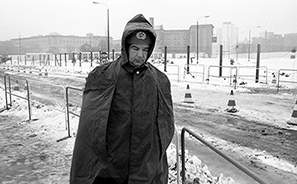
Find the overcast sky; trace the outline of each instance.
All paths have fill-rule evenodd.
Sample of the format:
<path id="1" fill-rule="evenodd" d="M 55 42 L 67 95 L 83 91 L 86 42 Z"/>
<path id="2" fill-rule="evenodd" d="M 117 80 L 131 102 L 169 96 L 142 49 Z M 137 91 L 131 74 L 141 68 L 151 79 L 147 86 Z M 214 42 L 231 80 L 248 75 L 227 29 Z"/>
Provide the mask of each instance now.
<path id="1" fill-rule="evenodd" d="M 221 28 L 224 22 L 230 22 L 239 28 L 240 38 L 248 37 L 248 30 L 252 29 L 252 36 L 258 36 L 259 32 L 268 31 L 277 34 L 297 33 L 297 0 L 101 0 L 96 2 L 101 2 L 108 5 L 110 20 L 110 36 L 116 39 L 121 37 L 125 24 L 136 14 L 141 13 L 148 19 L 153 16 L 155 25 L 163 25 L 164 29 L 188 29 L 192 25 L 196 25 L 197 19 L 199 19 L 199 24 L 213 24 L 215 28 Z M 0 41 L 8 40 L 13 38 L 26 37 L 41 35 L 47 35 L 53 32 L 57 32 L 63 35 L 71 35 L 84 36 L 88 33 L 104 36 L 107 35 L 107 7 L 103 5 L 93 4 L 93 0 L 0 0 Z M 200 18 L 207 15 L 211 16 L 208 18 Z M 262 26 L 256 30 L 257 26 Z"/>

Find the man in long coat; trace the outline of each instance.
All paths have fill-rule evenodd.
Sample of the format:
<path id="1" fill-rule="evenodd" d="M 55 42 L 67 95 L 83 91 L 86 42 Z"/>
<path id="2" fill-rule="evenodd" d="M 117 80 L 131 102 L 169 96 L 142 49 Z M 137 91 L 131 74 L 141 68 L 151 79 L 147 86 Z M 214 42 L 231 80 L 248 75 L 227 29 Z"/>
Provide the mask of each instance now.
<path id="1" fill-rule="evenodd" d="M 136 184 L 167 184 L 168 180 L 168 168 L 166 150 L 172 139 L 174 132 L 174 121 L 170 82 L 165 74 L 161 72 L 155 67 L 147 61 L 152 53 L 156 42 L 156 34 L 151 24 L 142 14 L 138 14 L 128 22 L 123 32 L 121 56 L 114 61 L 97 67 L 88 75 L 83 95 L 83 101 L 73 155 L 70 178 L 70 184 L 85 184 L 106 183 L 125 184 L 123 183 Z"/>

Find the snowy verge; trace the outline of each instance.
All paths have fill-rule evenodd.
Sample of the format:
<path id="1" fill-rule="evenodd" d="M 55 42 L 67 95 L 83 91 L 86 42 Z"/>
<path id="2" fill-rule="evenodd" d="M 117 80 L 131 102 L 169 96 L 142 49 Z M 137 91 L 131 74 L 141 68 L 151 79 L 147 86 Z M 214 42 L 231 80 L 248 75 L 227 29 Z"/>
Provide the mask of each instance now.
<path id="1" fill-rule="evenodd" d="M 66 160 L 61 158 L 57 155 L 53 157 L 47 157 L 49 165 L 63 165 L 67 168 L 64 168 L 62 176 L 63 177 L 62 181 L 67 181 L 70 173 L 64 173 L 71 168 L 69 168 L 73 148 L 75 139 L 75 135 L 77 127 L 78 118 L 73 116 L 70 117 L 71 127 L 71 137 L 67 138 L 67 127 L 65 123 L 65 115 L 55 107 L 37 104 L 32 104 L 32 115 L 31 120 L 29 122 L 27 101 L 18 97 L 13 97 L 11 109 L 2 111 L 1 115 L 10 116 L 16 116 L 20 117 L 21 121 L 16 123 L 20 126 L 27 126 L 31 130 L 27 132 L 22 136 L 29 137 L 38 138 L 37 144 L 43 144 L 40 142 L 46 142 L 52 145 L 55 145 L 60 148 L 59 153 L 64 156 L 68 156 Z M 196 183 L 198 182 L 202 184 L 206 183 L 221 184 L 230 184 L 234 183 L 233 178 L 226 177 L 222 174 L 213 177 L 207 166 L 195 155 L 191 156 L 186 149 L 186 183 Z M 177 176 L 176 149 L 175 145 L 171 143 L 167 150 L 169 169 L 169 183 L 176 183 Z M 5 107 L 4 89 L 0 88 L 0 103 L 1 107 Z M 55 176 L 52 175 L 41 181 L 57 181 L 60 179 Z M 44 156 L 48 152 L 54 152 L 54 150 L 42 150 Z M 57 141 L 63 139 L 63 141 L 59 142 Z M 16 157 L 19 155 L 14 155 L 12 156 Z M 180 167 L 181 170 L 181 163 L 179 163 Z M 19 158 L 13 158 L 17 160 Z"/>

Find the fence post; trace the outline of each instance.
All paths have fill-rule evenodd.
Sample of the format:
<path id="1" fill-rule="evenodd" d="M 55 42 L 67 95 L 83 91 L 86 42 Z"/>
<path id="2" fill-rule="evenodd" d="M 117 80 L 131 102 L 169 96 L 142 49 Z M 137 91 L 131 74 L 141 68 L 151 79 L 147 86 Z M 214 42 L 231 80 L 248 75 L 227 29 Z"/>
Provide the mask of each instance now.
<path id="1" fill-rule="evenodd" d="M 187 49 L 187 74 L 190 74 L 189 61 L 190 63 L 190 47 L 188 44 Z"/>
<path id="2" fill-rule="evenodd" d="M 164 72 L 167 72 L 167 66 L 166 68 L 167 64 L 167 46 L 165 46 L 164 51 Z"/>
<path id="3" fill-rule="evenodd" d="M 66 87 L 66 91 L 65 89 L 66 95 L 66 118 L 67 128 L 65 129 L 68 129 L 68 137 L 71 137 L 70 133 L 70 129 L 69 116 L 69 111 L 68 96 L 68 91 L 69 87 Z"/>
<path id="4" fill-rule="evenodd" d="M 115 57 L 115 52 L 113 48 L 112 53 L 112 61 L 116 60 L 115 59 L 115 58 L 114 55 Z"/>
<path id="5" fill-rule="evenodd" d="M 64 53 L 65 63 L 66 70 L 68 71 L 67 68 L 67 53 Z"/>
<path id="6" fill-rule="evenodd" d="M 255 83 L 258 83 L 259 81 L 259 74 L 260 60 L 260 44 L 258 44 L 257 47 L 257 57 L 256 70 L 256 74 Z"/>
<path id="7" fill-rule="evenodd" d="M 7 73 L 4 77 L 4 83 L 5 93 L 4 91 L 5 95 L 6 106 L 6 110 L 8 110 L 9 109 L 8 104 L 7 91 L 7 84 L 6 79 L 8 74 Z"/>
<path id="8" fill-rule="evenodd" d="M 59 66 L 62 67 L 62 53 L 59 54 L 60 61 Z"/>
<path id="9" fill-rule="evenodd" d="M 26 79 L 27 93 L 27 98 L 28 104 L 29 118 L 29 122 L 31 119 L 31 113 L 32 115 L 31 110 L 30 95 L 29 84 L 27 80 Z"/>
<path id="10" fill-rule="evenodd" d="M 8 80 L 9 84 L 9 94 L 10 104 L 8 105 L 12 106 L 12 100 L 11 89 L 11 85 L 10 76 L 8 76 L 9 82 Z"/>
<path id="11" fill-rule="evenodd" d="M 223 56 L 223 45 L 220 45 L 220 51 L 219 64 L 220 68 L 219 69 L 219 77 L 223 76 L 222 75 L 222 70 Z"/>
<path id="12" fill-rule="evenodd" d="M 93 67 L 93 62 L 92 64 L 93 60 L 93 55 L 92 57 L 93 54 L 91 50 L 90 52 L 90 67 Z"/>
<path id="13" fill-rule="evenodd" d="M 79 67 L 83 66 L 81 64 L 82 54 L 83 53 L 79 52 Z"/>

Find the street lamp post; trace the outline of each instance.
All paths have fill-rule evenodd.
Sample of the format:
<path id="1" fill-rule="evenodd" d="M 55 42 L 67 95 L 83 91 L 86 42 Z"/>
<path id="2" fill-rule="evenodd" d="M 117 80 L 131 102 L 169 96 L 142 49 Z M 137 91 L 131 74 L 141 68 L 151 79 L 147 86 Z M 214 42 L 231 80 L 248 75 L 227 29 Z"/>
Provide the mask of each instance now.
<path id="1" fill-rule="evenodd" d="M 89 35 L 90 39 L 90 51 L 92 51 L 92 35 L 91 34 Z"/>
<path id="2" fill-rule="evenodd" d="M 196 45 L 197 53 L 197 65 L 199 61 L 199 38 L 198 40 L 199 36 L 199 25 L 198 20 L 202 18 L 207 18 L 210 16 L 208 15 L 201 17 L 197 19 L 197 23 L 196 28 L 197 26 L 196 30 L 197 28 L 197 47 Z"/>
<path id="3" fill-rule="evenodd" d="M 250 44 L 251 40 L 251 30 L 249 30 L 249 41 L 248 54 L 248 62 L 250 62 L 250 48 L 251 42 Z"/>
<path id="4" fill-rule="evenodd" d="M 248 54 L 248 63 L 250 60 L 250 53 L 251 39 L 251 28 L 249 31 L 249 41 Z M 262 26 L 256 26 L 258 27 L 254 27 L 256 28 L 260 28 Z"/>
<path id="5" fill-rule="evenodd" d="M 101 4 L 105 6 L 106 6 L 107 10 L 107 41 L 108 53 L 108 57 L 107 55 L 108 59 L 109 60 L 110 55 L 109 57 L 110 51 L 110 43 L 109 28 L 109 9 L 108 5 L 105 4 L 100 2 L 95 2 L 94 0 L 93 4 Z"/>
<path id="6" fill-rule="evenodd" d="M 20 56 L 18 65 L 20 65 L 21 59 L 21 37 L 19 33 L 19 58 Z"/>

